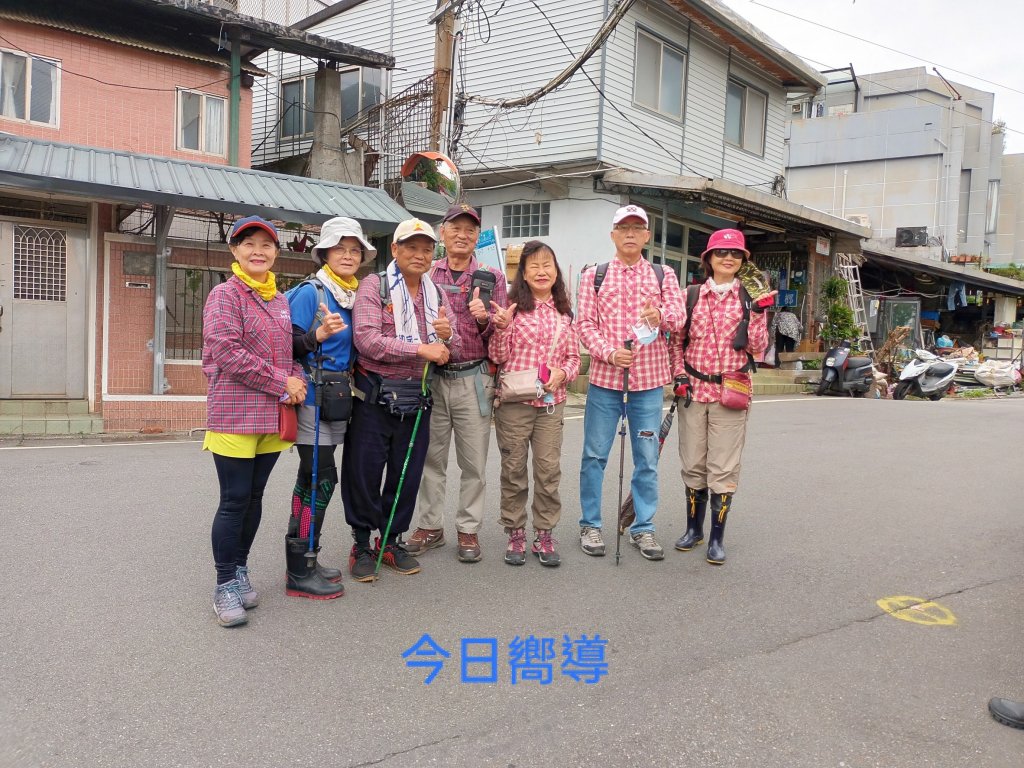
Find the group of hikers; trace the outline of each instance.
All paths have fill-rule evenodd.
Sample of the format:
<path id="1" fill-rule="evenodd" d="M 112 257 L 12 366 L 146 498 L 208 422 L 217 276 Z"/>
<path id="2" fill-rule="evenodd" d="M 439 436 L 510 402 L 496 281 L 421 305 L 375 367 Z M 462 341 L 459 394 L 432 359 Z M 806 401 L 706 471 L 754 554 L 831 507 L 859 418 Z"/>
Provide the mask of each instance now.
<path id="1" fill-rule="evenodd" d="M 553 249 L 538 239 L 525 243 L 512 284 L 499 272 L 474 256 L 481 223 L 478 211 L 465 203 L 448 209 L 439 228 L 445 258 L 433 260 L 439 237 L 431 225 L 416 218 L 401 222 L 393 234 L 388 268 L 358 280 L 355 273 L 377 256 L 357 221 L 342 216 L 325 222 L 312 255 L 317 273 L 286 294 L 278 292 L 272 268 L 281 248 L 275 225 L 255 215 L 235 222 L 230 234 L 233 276 L 210 292 L 203 314 L 203 370 L 208 378 L 208 426 L 202 449 L 212 452 L 220 486 L 220 500 L 211 529 L 217 581 L 213 607 L 221 626 L 240 626 L 259 599 L 248 570 L 248 554 L 260 524 L 264 490 L 281 450 L 296 444 L 299 462 L 285 537 L 287 594 L 326 600 L 343 595 L 342 572 L 317 561 L 326 510 L 339 484 L 346 522 L 353 535 L 347 570 L 355 581 L 373 581 L 382 565 L 400 574 L 418 574 L 423 553 L 445 545 L 445 497 L 452 438 L 460 479 L 455 520 L 458 561 L 473 563 L 483 558 L 478 536 L 486 515 L 485 475 L 492 422 L 501 463 L 498 520 L 508 535 L 505 563 L 522 566 L 529 550 L 546 567 L 561 563 L 553 531 L 560 521 L 561 446 L 567 385 L 580 374 L 580 344 L 591 354 L 580 475 L 579 546 L 590 557 L 606 555 L 601 513 L 604 472 L 617 434 L 623 436 L 627 421 L 634 469 L 630 483 L 634 512 L 628 539 L 646 560 L 665 558 L 653 525 L 658 503 L 657 465 L 665 386 L 682 402 L 679 450 L 685 489 L 687 526 L 674 548 L 688 552 L 704 541 L 707 509 L 711 514 L 706 560 L 724 564 L 723 534 L 738 481 L 748 413 L 752 360 L 769 346 L 764 309 L 752 301 L 736 275 L 750 255 L 741 232 L 729 228 L 713 233 L 701 258 L 706 281 L 682 291 L 674 271 L 647 262 L 642 253 L 652 234 L 643 207 L 626 204 L 610 221 L 614 258 L 582 272 L 574 313 L 562 270 Z M 528 465 L 532 460 L 532 541 L 527 542 Z"/>

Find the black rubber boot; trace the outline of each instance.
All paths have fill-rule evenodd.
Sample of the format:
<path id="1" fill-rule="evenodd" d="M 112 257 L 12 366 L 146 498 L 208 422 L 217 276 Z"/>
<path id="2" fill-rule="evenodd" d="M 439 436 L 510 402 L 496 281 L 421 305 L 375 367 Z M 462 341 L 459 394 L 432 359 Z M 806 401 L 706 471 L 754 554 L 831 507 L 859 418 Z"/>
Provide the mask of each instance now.
<path id="1" fill-rule="evenodd" d="M 339 583 L 333 583 L 326 580 L 317 572 L 315 557 L 307 557 L 308 539 L 286 537 L 286 552 L 287 572 L 286 595 L 315 599 L 332 599 L 344 595 L 344 587 Z"/>
<path id="2" fill-rule="evenodd" d="M 316 506 L 314 549 L 318 554 L 320 550 L 320 539 L 326 515 L 326 509 L 333 495 L 336 485 L 333 480 L 323 480 L 318 483 Z M 292 506 L 292 514 L 289 520 L 287 536 L 299 539 L 301 516 L 309 507 L 311 495 L 309 488 L 304 488 L 300 484 L 296 484 L 293 489 Z M 342 582 L 343 575 L 341 570 L 324 566 L 318 562 L 317 571 L 322 578 L 333 583 Z"/>
<path id="3" fill-rule="evenodd" d="M 707 549 L 707 562 L 718 565 L 725 563 L 726 555 L 723 544 L 723 537 L 726 520 L 732 504 L 733 493 L 711 493 L 710 498 L 710 506 L 712 518 L 711 523 L 711 529 Z"/>
<path id="4" fill-rule="evenodd" d="M 708 499 L 708 489 L 693 489 L 686 486 L 687 504 L 687 530 L 675 543 L 675 549 L 682 551 L 689 551 L 704 541 L 703 529 Z"/>

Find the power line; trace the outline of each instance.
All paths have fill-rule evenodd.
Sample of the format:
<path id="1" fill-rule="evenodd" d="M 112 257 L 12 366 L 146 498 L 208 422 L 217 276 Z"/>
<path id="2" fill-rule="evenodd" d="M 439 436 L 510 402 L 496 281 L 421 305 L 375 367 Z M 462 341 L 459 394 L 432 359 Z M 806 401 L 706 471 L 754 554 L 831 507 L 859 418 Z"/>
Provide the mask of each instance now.
<path id="1" fill-rule="evenodd" d="M 92 76 L 73 71 L 61 66 L 60 72 L 96 82 L 107 86 L 135 90 L 154 92 L 177 92 L 179 88 L 157 88 L 119 83 L 108 82 Z M 43 57 L 25 50 L 1 35 L 0 40 L 12 48 L 33 59 L 47 61 L 46 57 Z M 202 88 L 227 81 L 232 78 L 229 76 L 202 84 L 188 87 L 189 88 Z"/>
<path id="2" fill-rule="evenodd" d="M 989 84 L 997 87 L 1024 95 L 1024 91 L 1008 85 L 998 83 L 987 79 L 923 57 L 885 45 L 876 41 L 870 40 L 788 12 L 765 4 L 756 0 L 749 0 L 752 4 L 804 22 L 886 50 L 931 64 L 942 68 Z"/>

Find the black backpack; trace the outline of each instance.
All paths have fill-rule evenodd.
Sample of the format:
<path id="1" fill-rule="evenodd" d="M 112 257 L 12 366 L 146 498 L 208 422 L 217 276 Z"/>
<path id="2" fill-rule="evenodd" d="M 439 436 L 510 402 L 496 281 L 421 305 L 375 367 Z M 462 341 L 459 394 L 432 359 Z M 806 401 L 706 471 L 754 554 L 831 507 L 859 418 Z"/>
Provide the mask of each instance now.
<path id="1" fill-rule="evenodd" d="M 595 294 L 598 293 L 601 286 L 605 278 L 610 262 L 605 262 L 597 265 L 594 280 L 594 288 Z M 656 275 L 660 289 L 662 288 L 665 274 L 663 265 L 651 263 Z"/>

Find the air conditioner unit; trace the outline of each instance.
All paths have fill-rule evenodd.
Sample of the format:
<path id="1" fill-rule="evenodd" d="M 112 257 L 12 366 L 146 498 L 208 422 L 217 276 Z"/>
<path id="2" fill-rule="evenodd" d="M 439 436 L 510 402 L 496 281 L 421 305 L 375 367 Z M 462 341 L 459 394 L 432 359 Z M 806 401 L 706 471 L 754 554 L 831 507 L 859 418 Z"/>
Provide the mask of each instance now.
<path id="1" fill-rule="evenodd" d="M 791 109 L 791 115 L 803 115 L 803 103 L 794 103 L 790 105 Z"/>
<path id="2" fill-rule="evenodd" d="M 928 240 L 927 227 L 901 227 L 896 229 L 895 247 L 910 247 L 927 246 Z"/>
<path id="3" fill-rule="evenodd" d="M 862 214 L 847 214 L 847 220 L 866 228 L 871 228 L 871 222 L 869 216 Z"/>

